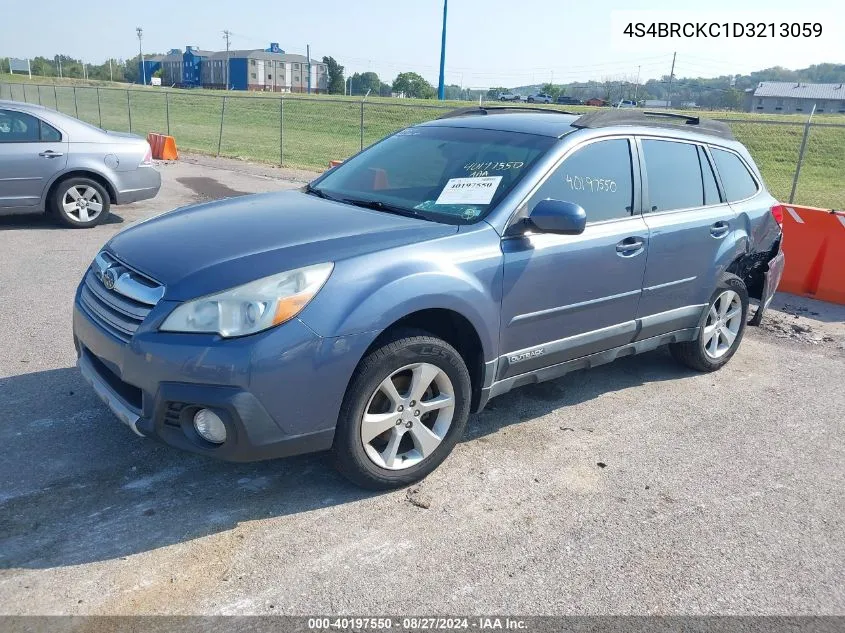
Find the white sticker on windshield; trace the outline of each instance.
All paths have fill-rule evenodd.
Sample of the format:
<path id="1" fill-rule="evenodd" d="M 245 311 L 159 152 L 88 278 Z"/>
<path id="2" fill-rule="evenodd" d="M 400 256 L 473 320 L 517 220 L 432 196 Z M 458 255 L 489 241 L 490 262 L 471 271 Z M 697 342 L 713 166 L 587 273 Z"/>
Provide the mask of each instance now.
<path id="1" fill-rule="evenodd" d="M 501 175 L 500 176 L 455 178 L 449 180 L 436 201 L 436 205 L 465 204 L 489 204 L 493 197 L 502 179 Z"/>

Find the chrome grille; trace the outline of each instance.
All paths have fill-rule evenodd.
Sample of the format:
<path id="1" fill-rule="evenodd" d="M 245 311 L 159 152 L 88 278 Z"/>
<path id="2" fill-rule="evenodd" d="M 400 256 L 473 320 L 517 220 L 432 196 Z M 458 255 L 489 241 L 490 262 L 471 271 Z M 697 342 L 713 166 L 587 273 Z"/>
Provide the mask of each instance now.
<path id="1" fill-rule="evenodd" d="M 164 287 L 145 276 L 131 269 L 106 253 L 99 253 L 87 272 L 80 293 L 80 303 L 89 316 L 115 337 L 125 342 L 129 341 L 148 314 L 164 293 Z M 109 282 L 110 288 L 104 283 L 104 279 Z"/>

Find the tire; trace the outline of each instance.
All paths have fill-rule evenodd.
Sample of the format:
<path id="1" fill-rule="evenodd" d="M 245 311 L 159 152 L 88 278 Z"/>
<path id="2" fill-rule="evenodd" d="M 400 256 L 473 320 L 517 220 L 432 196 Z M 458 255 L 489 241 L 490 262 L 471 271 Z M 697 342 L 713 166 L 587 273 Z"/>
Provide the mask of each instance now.
<path id="1" fill-rule="evenodd" d="M 421 480 L 439 466 L 458 442 L 466 425 L 471 403 L 471 382 L 467 368 L 461 356 L 451 345 L 422 331 L 405 329 L 398 331 L 361 361 L 351 379 L 341 407 L 332 450 L 336 468 L 353 483 L 365 488 L 381 490 L 405 486 Z M 415 391 L 422 394 L 418 401 L 413 398 Z M 365 429 L 365 413 L 369 419 Z M 388 396 L 392 384 L 393 396 Z M 431 408 L 427 413 L 422 407 Z"/>
<path id="2" fill-rule="evenodd" d="M 699 324 L 699 336 L 693 341 L 670 344 L 670 352 L 677 361 L 697 371 L 704 372 L 713 372 L 724 366 L 736 352 L 744 335 L 749 307 L 749 296 L 744 282 L 738 276 L 728 273 L 724 273 L 710 299 L 708 306 Z"/>
<path id="3" fill-rule="evenodd" d="M 528 98 L 527 101 L 529 103 L 534 103 L 535 100 L 532 98 Z"/>
<path id="4" fill-rule="evenodd" d="M 103 222 L 108 216 L 110 208 L 110 199 L 106 190 L 97 182 L 91 179 L 82 177 L 72 177 L 59 182 L 52 192 L 50 203 L 50 210 L 60 223 L 67 227 L 74 228 L 90 228 Z M 74 210 L 73 203 L 77 205 Z"/>
<path id="5" fill-rule="evenodd" d="M 505 101 L 507 100 L 503 97 L 500 97 L 500 101 L 504 102 Z"/>

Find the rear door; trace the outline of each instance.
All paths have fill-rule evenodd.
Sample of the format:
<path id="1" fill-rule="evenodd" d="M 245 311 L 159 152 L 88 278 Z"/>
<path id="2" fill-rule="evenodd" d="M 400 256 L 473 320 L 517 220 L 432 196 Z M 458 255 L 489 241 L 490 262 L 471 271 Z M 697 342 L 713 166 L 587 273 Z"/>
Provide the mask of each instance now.
<path id="1" fill-rule="evenodd" d="M 633 340 L 636 330 L 635 320 L 648 249 L 648 232 L 639 210 L 639 198 L 634 183 L 640 181 L 633 141 L 626 136 L 589 141 L 578 147 L 552 170 L 527 201 L 527 211 L 543 199 L 566 200 L 580 205 L 586 210 L 587 226 L 582 235 L 531 234 L 503 238 L 504 274 L 500 344 L 499 380 L 621 345 Z"/>
<path id="2" fill-rule="evenodd" d="M 63 169 L 67 162 L 68 142 L 58 130 L 30 114 L 10 109 L 0 109 L 0 209 L 7 210 L 37 208 L 45 188 L 52 176 Z"/>
<path id="3" fill-rule="evenodd" d="M 732 233 L 736 227 L 736 215 L 719 189 L 708 150 L 704 145 L 680 140 L 640 137 L 638 141 L 643 177 L 643 217 L 649 229 L 650 244 L 638 316 L 644 320 L 638 338 L 646 338 L 663 333 L 697 326 L 703 308 L 715 287 L 719 263 L 733 247 Z"/>

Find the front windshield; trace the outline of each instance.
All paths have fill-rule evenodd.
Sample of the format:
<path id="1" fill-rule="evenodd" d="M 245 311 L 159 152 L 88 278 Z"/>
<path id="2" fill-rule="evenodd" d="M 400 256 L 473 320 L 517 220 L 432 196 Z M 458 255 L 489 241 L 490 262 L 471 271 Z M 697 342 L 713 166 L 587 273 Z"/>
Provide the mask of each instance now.
<path id="1" fill-rule="evenodd" d="M 556 138 L 513 132 L 472 128 L 424 126 L 402 130 L 332 170 L 314 184 L 313 190 L 328 197 L 353 203 L 365 203 L 385 211 L 404 212 L 435 221 L 456 224 L 467 224 L 479 221 L 517 184 L 539 158 L 556 142 Z"/>

